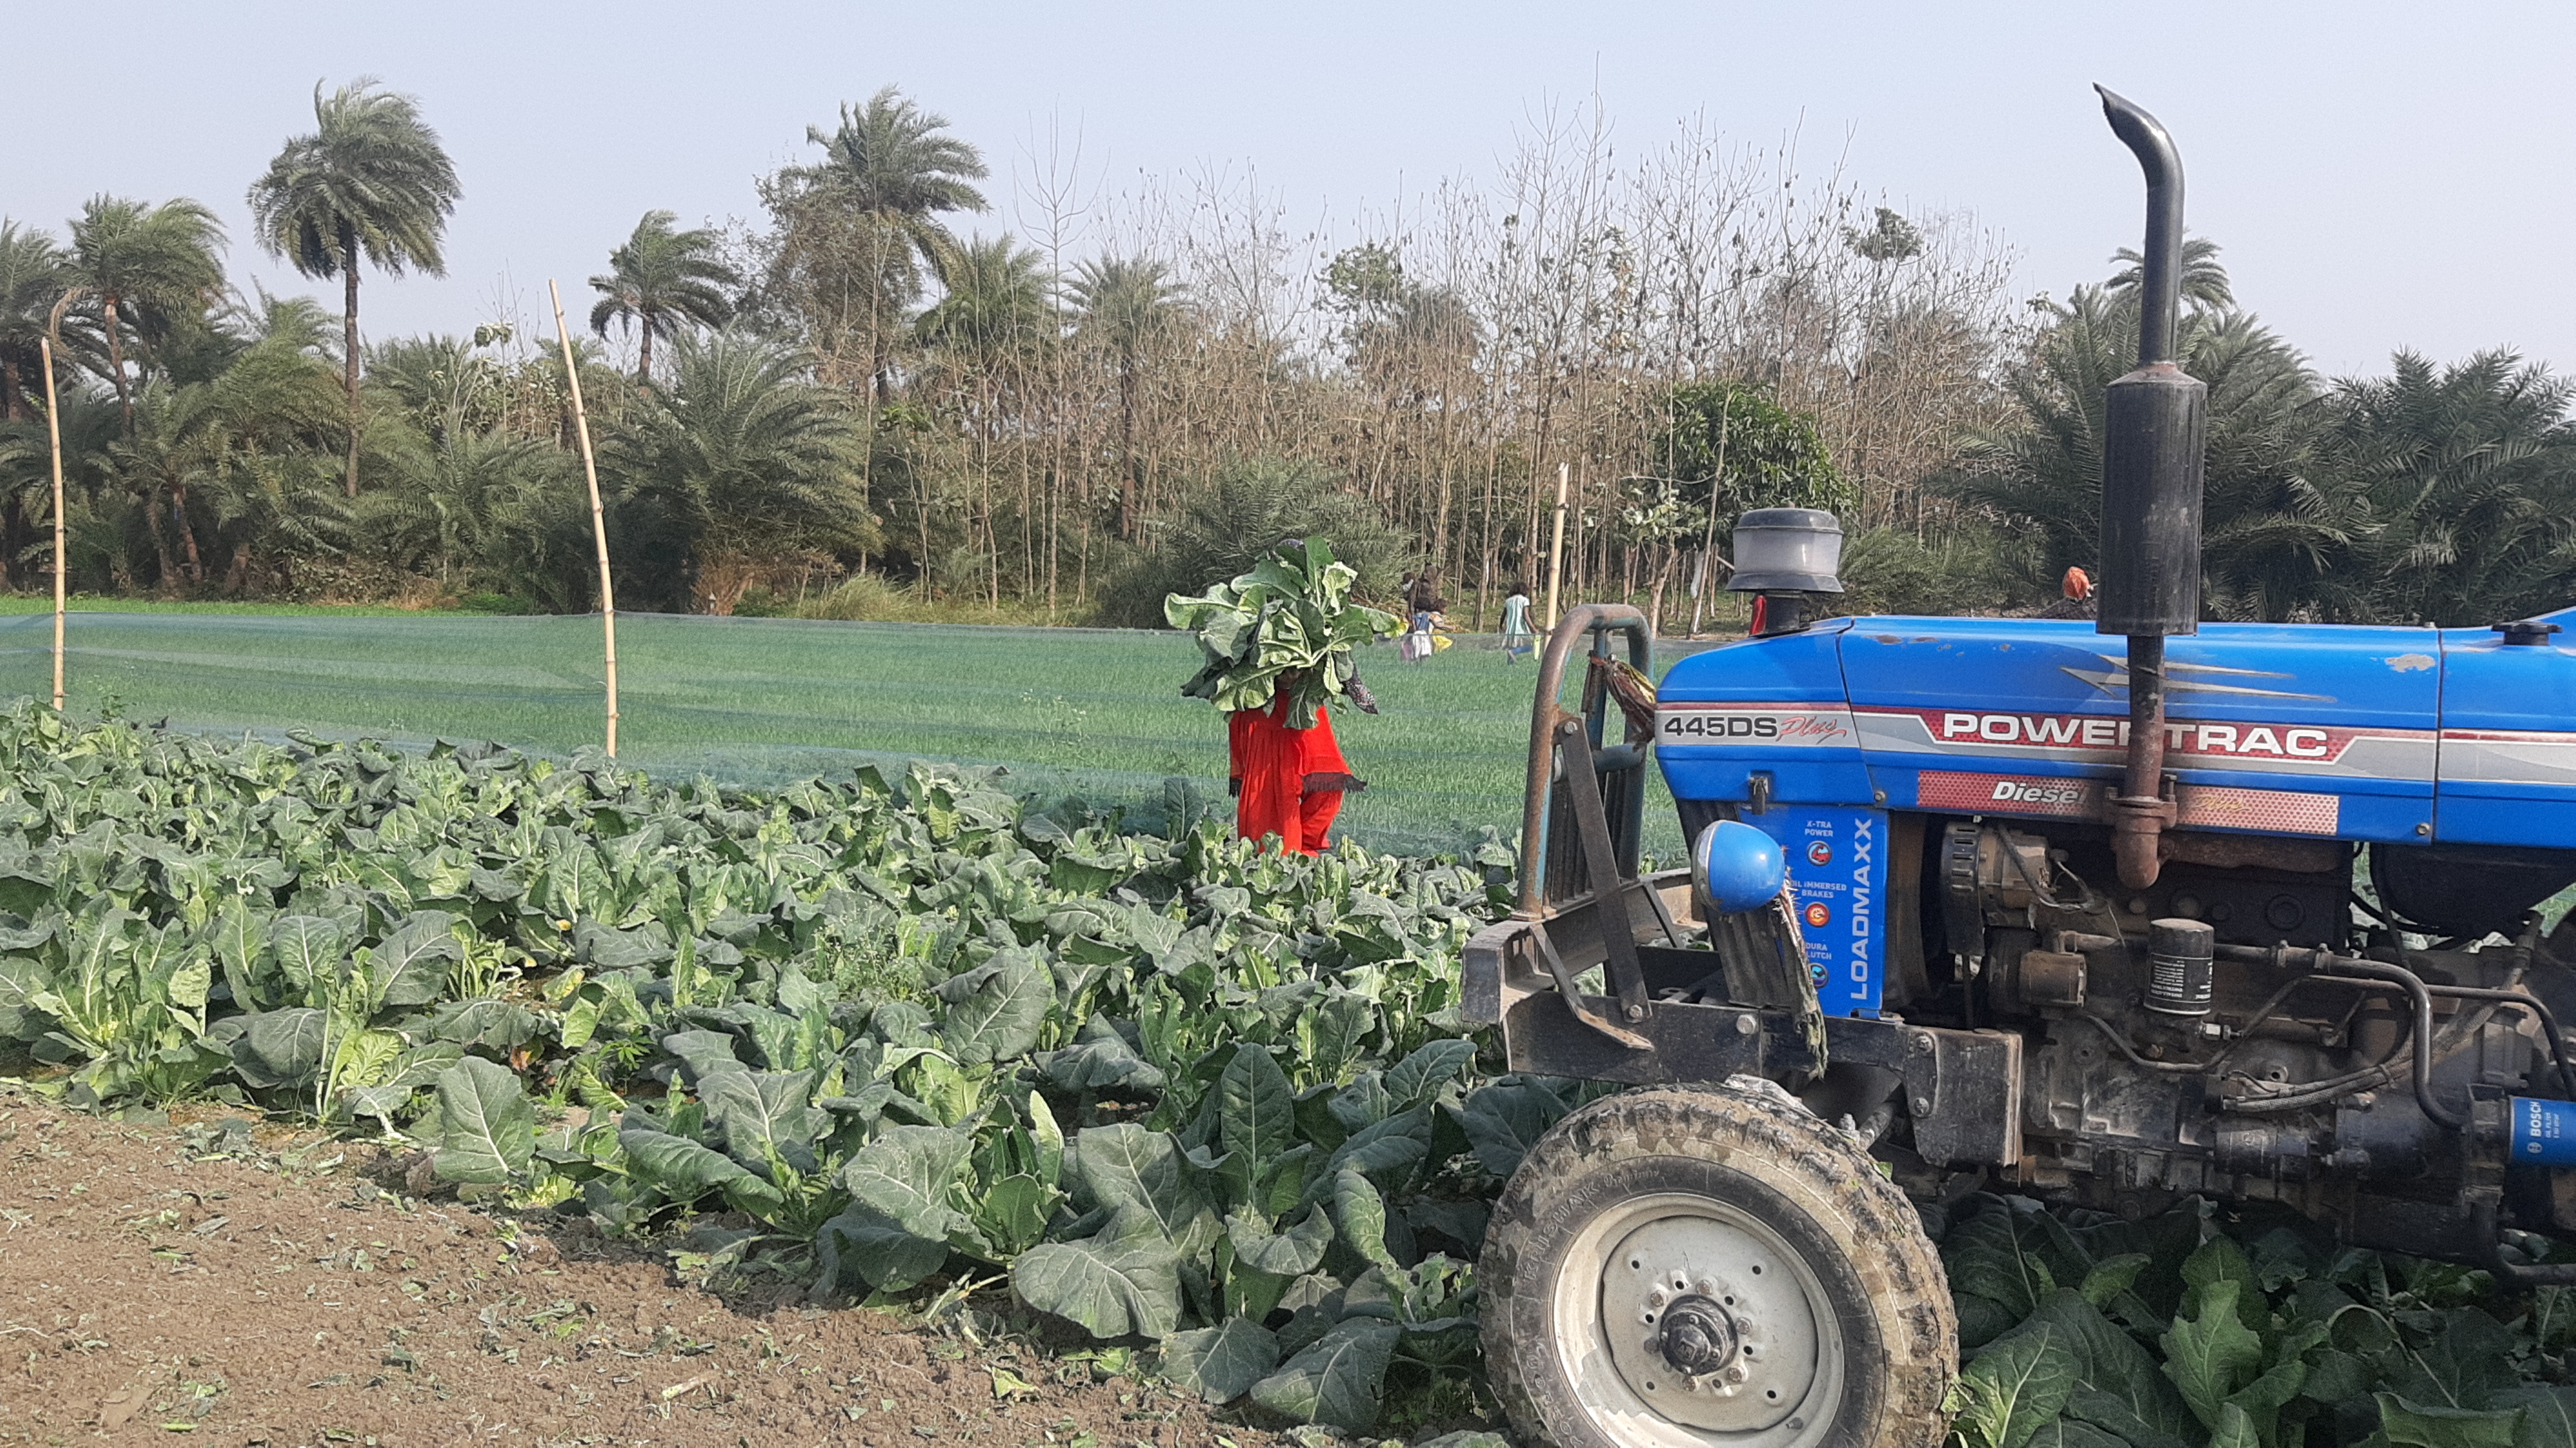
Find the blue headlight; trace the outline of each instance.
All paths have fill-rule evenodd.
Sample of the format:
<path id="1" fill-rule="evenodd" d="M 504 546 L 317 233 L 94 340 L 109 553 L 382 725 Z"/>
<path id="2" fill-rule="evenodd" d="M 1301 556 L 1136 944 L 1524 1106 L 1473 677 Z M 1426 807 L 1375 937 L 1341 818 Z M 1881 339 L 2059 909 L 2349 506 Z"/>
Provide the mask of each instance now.
<path id="1" fill-rule="evenodd" d="M 1695 884 L 1714 910 L 1730 915 L 1759 909 L 1780 895 L 1785 879 L 1785 859 L 1780 845 L 1759 828 L 1736 821 L 1719 821 L 1702 831 L 1690 852 Z"/>

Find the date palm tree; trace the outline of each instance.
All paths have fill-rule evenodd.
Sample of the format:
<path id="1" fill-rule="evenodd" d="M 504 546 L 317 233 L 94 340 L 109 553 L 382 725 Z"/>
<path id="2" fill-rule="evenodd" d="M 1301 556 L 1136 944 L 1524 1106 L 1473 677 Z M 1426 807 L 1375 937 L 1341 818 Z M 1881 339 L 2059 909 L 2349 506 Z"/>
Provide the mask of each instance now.
<path id="1" fill-rule="evenodd" d="M 2196 309 L 2227 310 L 2235 306 L 2231 280 L 2219 259 L 2220 245 L 2205 237 L 2188 237 L 2182 245 L 2178 283 L 2182 300 Z M 2136 249 L 2123 247 L 2114 252 L 2113 261 L 2122 267 L 2105 283 L 2112 293 L 2133 295 L 2143 280 L 2143 261 Z"/>
<path id="2" fill-rule="evenodd" d="M 206 207 L 185 197 L 154 205 L 100 194 L 92 198 L 71 225 L 70 281 L 94 304 L 106 341 L 108 375 L 118 398 L 126 433 L 134 430 L 133 387 L 125 369 L 124 334 L 131 329 L 141 341 L 166 331 L 169 318 L 183 310 L 202 310 L 214 300 L 224 280 L 216 253 L 223 243 L 222 226 Z"/>
<path id="3" fill-rule="evenodd" d="M 2219 618 L 2369 617 L 2365 570 L 2353 566 L 2353 553 L 2372 528 L 2367 501 L 2337 468 L 2320 465 L 2319 436 L 2328 420 L 2316 380 L 2296 351 L 2247 313 L 2203 305 L 2187 309 L 2177 336 L 2177 360 L 2209 388 L 2202 563 L 2204 612 Z M 2136 291 L 2081 286 L 2053 315 L 2029 362 L 2010 381 L 2021 415 L 2013 425 L 1969 430 L 1961 466 L 1941 483 L 1951 496 L 2010 521 L 2020 542 L 2025 586 L 2038 598 L 2072 565 L 2098 571 L 2123 561 L 2097 557 L 2107 385 L 2134 366 L 2138 321 Z"/>
<path id="4" fill-rule="evenodd" d="M 700 571 L 719 560 L 769 557 L 817 545 L 855 554 L 881 543 L 858 486 L 866 439 L 846 394 L 810 381 L 810 359 L 799 351 L 734 329 L 673 338 L 669 389 L 647 397 L 604 442 L 600 470 L 620 493 L 619 513 L 637 555 L 653 561 L 644 590 L 664 607 L 688 607 Z"/>
<path id="5" fill-rule="evenodd" d="M 206 584 L 210 559 L 202 543 L 209 526 L 236 509 L 236 495 L 264 486 L 264 470 L 287 458 L 328 446 L 339 409 L 331 370 L 297 322 L 299 304 L 271 302 L 265 314 L 236 307 L 215 321 L 211 345 L 201 344 L 200 368 L 165 367 L 137 388 L 135 428 L 107 450 L 112 475 L 140 503 L 164 589 Z M 172 555 L 170 530 L 174 530 L 180 552 Z"/>
<path id="6" fill-rule="evenodd" d="M 989 531 L 994 458 L 1010 425 L 1008 397 L 1024 391 L 1033 362 L 1062 339 L 1065 319 L 1042 256 L 1009 235 L 969 241 L 950 267 L 944 295 L 915 321 L 914 336 L 929 354 L 911 396 L 936 395 L 956 407 L 957 426 L 972 442 L 973 468 L 985 502 L 979 510 L 970 510 L 970 534 Z M 923 588 L 930 587 L 934 570 L 931 524 L 939 489 L 930 469 L 910 467 L 899 470 L 911 484 L 915 553 Z M 997 550 L 986 549 L 976 555 L 987 588 L 998 598 Z"/>
<path id="7" fill-rule="evenodd" d="M 2370 608 L 2347 613 L 2387 622 L 2475 626 L 2564 607 L 2576 590 L 2576 427 L 2566 416 L 2576 385 L 2505 350 L 2489 350 L 2443 366 L 2408 351 L 2395 354 L 2388 377 L 2341 381 L 2330 400 L 2335 417 L 2324 464 L 2365 495 L 2375 525 L 2346 565 L 2368 580 Z"/>
<path id="8" fill-rule="evenodd" d="M 988 210 L 985 196 L 970 183 L 990 174 L 978 148 L 946 132 L 948 122 L 887 86 L 861 107 L 842 106 L 836 130 L 809 127 L 808 140 L 825 149 L 822 161 L 785 169 L 763 186 L 763 196 L 781 223 L 780 249 L 773 269 L 772 290 L 827 320 L 828 329 L 861 331 L 874 392 L 882 403 L 892 388 L 890 348 L 902 313 L 923 289 L 923 265 L 944 281 L 962 253 L 957 239 L 937 217 L 943 212 Z"/>
<path id="9" fill-rule="evenodd" d="M 1008 236 L 968 242 L 951 264 L 944 296 L 916 320 L 916 336 L 929 345 L 966 355 L 987 366 L 1004 354 L 1055 336 L 1061 323 L 1049 296 L 1050 284 L 1041 255 Z"/>
<path id="10" fill-rule="evenodd" d="M 361 77 L 326 96 L 318 82 L 314 94 L 316 131 L 290 139 L 248 195 L 261 245 L 310 278 L 342 277 L 344 285 L 343 381 L 347 410 L 346 495 L 357 494 L 360 415 L 359 273 L 362 261 L 396 277 L 413 267 L 430 276 L 444 275 L 443 229 L 462 191 L 455 168 L 411 97 L 379 90 L 373 77 Z"/>
<path id="11" fill-rule="evenodd" d="M 589 316 L 593 331 L 604 337 L 612 321 L 632 326 L 640 335 L 637 381 L 650 386 L 654 340 L 683 324 L 721 328 L 734 313 L 725 289 L 741 287 L 741 277 L 717 256 L 718 234 L 709 229 L 675 231 L 676 214 L 665 209 L 646 212 L 629 239 L 611 252 L 611 272 L 590 277 L 590 285 L 603 296 Z"/>
<path id="12" fill-rule="evenodd" d="M 40 345 L 54 319 L 53 310 L 72 284 L 70 259 L 54 236 L 11 220 L 0 219 L 0 422 L 26 419 L 28 398 L 42 387 L 37 373 L 41 364 Z M 96 340 L 83 318 L 65 317 L 59 345 L 68 347 Z"/>
<path id="13" fill-rule="evenodd" d="M 823 162 L 795 170 L 814 196 L 837 207 L 878 217 L 894 227 L 936 274 L 943 275 L 960 250 L 956 239 L 934 216 L 945 211 L 987 211 L 988 200 L 970 183 L 990 174 L 978 148 L 946 133 L 947 118 L 924 110 L 888 85 L 858 109 L 843 105 L 838 128 L 828 135 L 818 127 L 808 127 L 808 141 L 826 149 Z"/>

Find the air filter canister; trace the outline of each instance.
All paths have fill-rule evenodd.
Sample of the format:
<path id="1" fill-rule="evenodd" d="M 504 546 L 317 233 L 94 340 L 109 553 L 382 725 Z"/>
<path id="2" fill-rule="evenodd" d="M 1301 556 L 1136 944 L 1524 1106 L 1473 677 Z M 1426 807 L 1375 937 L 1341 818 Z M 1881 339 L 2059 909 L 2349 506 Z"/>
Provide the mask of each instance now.
<path id="1" fill-rule="evenodd" d="M 2170 917 L 2150 923 L 2150 974 L 2145 1003 L 2151 1011 L 2184 1016 L 2206 1016 L 2212 1011 L 2214 934 L 2212 925 L 2194 920 Z"/>
<path id="2" fill-rule="evenodd" d="M 2511 1122 L 2511 1164 L 2519 1166 L 2576 1167 L 2576 1104 L 2563 1101 L 2515 1097 L 2508 1100 Z"/>

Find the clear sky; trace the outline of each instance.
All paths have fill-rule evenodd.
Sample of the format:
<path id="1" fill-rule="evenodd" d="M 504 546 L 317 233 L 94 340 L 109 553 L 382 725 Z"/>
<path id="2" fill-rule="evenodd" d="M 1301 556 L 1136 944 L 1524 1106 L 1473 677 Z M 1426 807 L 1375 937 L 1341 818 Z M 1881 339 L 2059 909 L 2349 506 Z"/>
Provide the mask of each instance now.
<path id="1" fill-rule="evenodd" d="M 57 227 L 92 192 L 206 200 L 234 229 L 233 274 L 315 291 L 250 245 L 243 192 L 287 135 L 310 127 L 312 84 L 369 72 L 420 98 L 464 177 L 445 280 L 369 281 L 367 331 L 460 330 L 508 310 L 536 317 L 550 275 L 574 298 L 644 209 L 666 206 L 691 222 L 754 214 L 753 177 L 808 154 L 803 130 L 886 83 L 899 84 L 992 158 L 1000 192 L 1050 133 L 1081 138 L 1085 162 L 1110 182 L 1249 163 L 1296 220 L 1350 214 L 1451 175 L 1485 177 L 1534 109 L 1598 96 L 1630 146 L 1649 145 L 1694 111 L 1732 138 L 1773 144 L 1794 131 L 1812 170 L 1842 159 L 1850 179 L 1902 209 L 1969 209 L 2019 251 L 2018 291 L 2053 291 L 2103 276 L 2111 249 L 2136 243 L 2143 206 L 2136 168 L 2105 128 L 2088 86 L 2100 80 L 2159 114 L 2184 151 L 2192 229 L 2221 241 L 2239 295 L 2330 373 L 2376 370 L 2402 345 L 2446 360 L 2497 344 L 2576 370 L 2576 297 L 2563 282 L 2576 215 L 2576 5 L 2193 3 L 1572 3 L 1295 0 L 1291 3 L 763 3 L 281 4 L 266 0 L 124 0 L 101 9 L 13 0 L 0 14 L 10 52 L 14 142 L 0 176 L 0 213 Z"/>

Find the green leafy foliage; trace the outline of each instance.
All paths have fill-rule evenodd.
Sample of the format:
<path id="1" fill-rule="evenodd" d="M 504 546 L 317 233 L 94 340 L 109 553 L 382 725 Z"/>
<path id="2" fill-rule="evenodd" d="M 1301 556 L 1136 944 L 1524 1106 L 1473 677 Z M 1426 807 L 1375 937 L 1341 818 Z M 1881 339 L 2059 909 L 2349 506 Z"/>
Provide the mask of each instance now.
<path id="1" fill-rule="evenodd" d="M 1162 1363 L 1166 1375 L 1196 1391 L 1209 1402 L 1226 1402 L 1241 1396 L 1270 1375 L 1280 1360 L 1277 1336 L 1246 1317 L 1237 1316 L 1216 1327 L 1174 1333 L 1164 1340 Z"/>
<path id="2" fill-rule="evenodd" d="M 0 728 L 0 1027 L 87 1100 L 160 1099 L 210 1088 L 270 1107 L 409 1134 L 446 1183 L 588 1214 L 614 1235 L 662 1231 L 703 1210 L 748 1213 L 755 1229 L 731 1250 L 810 1274 L 816 1296 L 905 1291 L 937 1276 L 1001 1270 L 1026 1304 L 1101 1339 L 1159 1339 L 1170 1373 L 1219 1401 L 1260 1391 L 1297 1415 L 1365 1423 L 1390 1370 L 1454 1372 L 1473 1361 L 1473 1253 L 1492 1180 L 1470 1135 L 1521 1138 L 1581 1095 L 1568 1084 L 1479 1086 L 1457 1016 L 1459 949 L 1496 906 L 1499 877 L 1485 865 L 1380 857 L 1355 847 L 1288 859 L 1189 818 L 1161 837 L 1072 803 L 1041 810 L 976 776 L 917 766 L 895 784 L 872 769 L 765 794 L 664 788 L 596 759 L 566 768 L 479 745 L 402 756 L 369 745 L 213 743 L 16 710 Z"/>
<path id="3" fill-rule="evenodd" d="M 2044 1326 L 2017 1335 L 1985 1352 L 1969 1365 L 1961 1380 L 1968 1400 L 1961 1413 L 1960 1428 L 1972 1441 L 1990 1444 L 1995 1448 L 2023 1448 L 2040 1429 L 2057 1418 L 2077 1384 L 2075 1357 L 2051 1326 Z"/>
<path id="4" fill-rule="evenodd" d="M 480 746 L 401 756 L 368 746 L 216 744 L 20 710 L 0 716 L 0 1026 L 54 1090 L 102 1104 L 207 1091 L 410 1137 L 462 1189 L 587 1214 L 612 1236 L 661 1232 L 718 1209 L 749 1217 L 730 1259 L 805 1276 L 819 1301 L 999 1275 L 1030 1309 L 1107 1343 L 1154 1340 L 1164 1372 L 1198 1395 L 1356 1431 L 1405 1386 L 1471 1380 L 1485 1203 L 1539 1135 L 1606 1085 L 1484 1074 L 1456 1018 L 1459 949 L 1500 902 L 1485 867 L 1340 849 L 1314 859 L 1266 853 L 1204 822 L 1157 837 L 1071 804 L 1040 810 L 976 777 L 916 766 L 898 785 L 870 770 L 765 794 L 664 788 L 596 760 L 565 769 Z M 1930 1211 L 1970 1352 L 1958 1405 L 1961 1448 L 2286 1448 L 2327 1443 L 2567 1445 L 2576 1390 L 2554 1386 L 2576 1337 L 2576 1294 L 2500 1299 L 2486 1273 L 2332 1247 L 2295 1219 L 2225 1222 L 2200 1202 L 2131 1222 L 1985 1195 Z"/>
<path id="5" fill-rule="evenodd" d="M 2164 1368 L 2198 1418 L 2213 1430 L 2218 1428 L 2223 1408 L 2233 1401 L 2233 1393 L 2258 1371 L 2262 1356 L 2262 1339 L 2243 1325 L 2236 1314 L 2241 1283 L 2223 1279 L 2194 1290 L 2195 1316 L 2182 1317 L 2161 1339 L 2167 1355 Z"/>
<path id="6" fill-rule="evenodd" d="M 1164 605 L 1170 626 L 1191 631 L 1200 645 L 1204 666 L 1181 688 L 1184 696 L 1206 698 L 1227 712 L 1266 707 L 1285 688 L 1290 702 L 1289 727 L 1312 728 L 1319 712 L 1346 693 L 1357 668 L 1353 649 L 1398 632 L 1396 616 L 1355 602 L 1350 595 L 1357 571 L 1335 560 L 1330 546 L 1320 539 L 1288 542 L 1261 557 L 1247 574 L 1211 586 L 1203 596 L 1170 595 Z"/>
<path id="7" fill-rule="evenodd" d="M 1032 1306 L 1074 1322 L 1101 1339 L 1138 1335 L 1161 1338 L 1173 1332 L 1181 1315 L 1180 1256 L 1160 1221 L 1142 1206 L 1126 1205 L 1097 1233 L 1086 1239 L 1041 1245 L 1020 1256 L 1011 1268 L 1014 1290 Z"/>
<path id="8" fill-rule="evenodd" d="M 1292 1418 L 1356 1430 L 1373 1423 L 1378 1415 L 1380 1388 L 1403 1330 L 1397 1325 L 1369 1318 L 1343 1321 L 1287 1361 L 1277 1372 L 1260 1380 L 1250 1389 L 1253 1401 Z"/>
<path id="9" fill-rule="evenodd" d="M 1729 515 L 1755 508 L 1801 507 L 1848 513 L 1856 508 L 1860 492 L 1837 466 L 1812 417 L 1785 408 L 1760 388 L 1732 382 L 1693 382 L 1671 387 L 1658 411 L 1668 424 L 1652 445 L 1661 473 L 1681 484 L 1680 499 L 1695 518 L 1705 518 L 1712 506 Z"/>
<path id="10" fill-rule="evenodd" d="M 2487 1272 L 2335 1247 L 2318 1229 L 2285 1217 L 2230 1222 L 2197 1200 L 2140 1222 L 2045 1210 L 2023 1199 L 1979 1196 L 1935 1217 L 1964 1327 L 1984 1325 L 1964 1371 L 1953 1438 L 1963 1448 L 2113 1448 L 2291 1448 L 2327 1444 L 2515 1445 L 2570 1444 L 2576 1390 L 2524 1382 L 2527 1377 L 2556 1378 L 2561 1305 L 2544 1293 L 2524 1302 L 2498 1295 Z"/>
<path id="11" fill-rule="evenodd" d="M 519 1079 L 507 1069 L 483 1058 L 466 1058 L 437 1077 L 438 1149 L 433 1162 L 442 1180 L 487 1184 L 507 1182 L 528 1171 L 534 1146 L 533 1113 Z"/>

